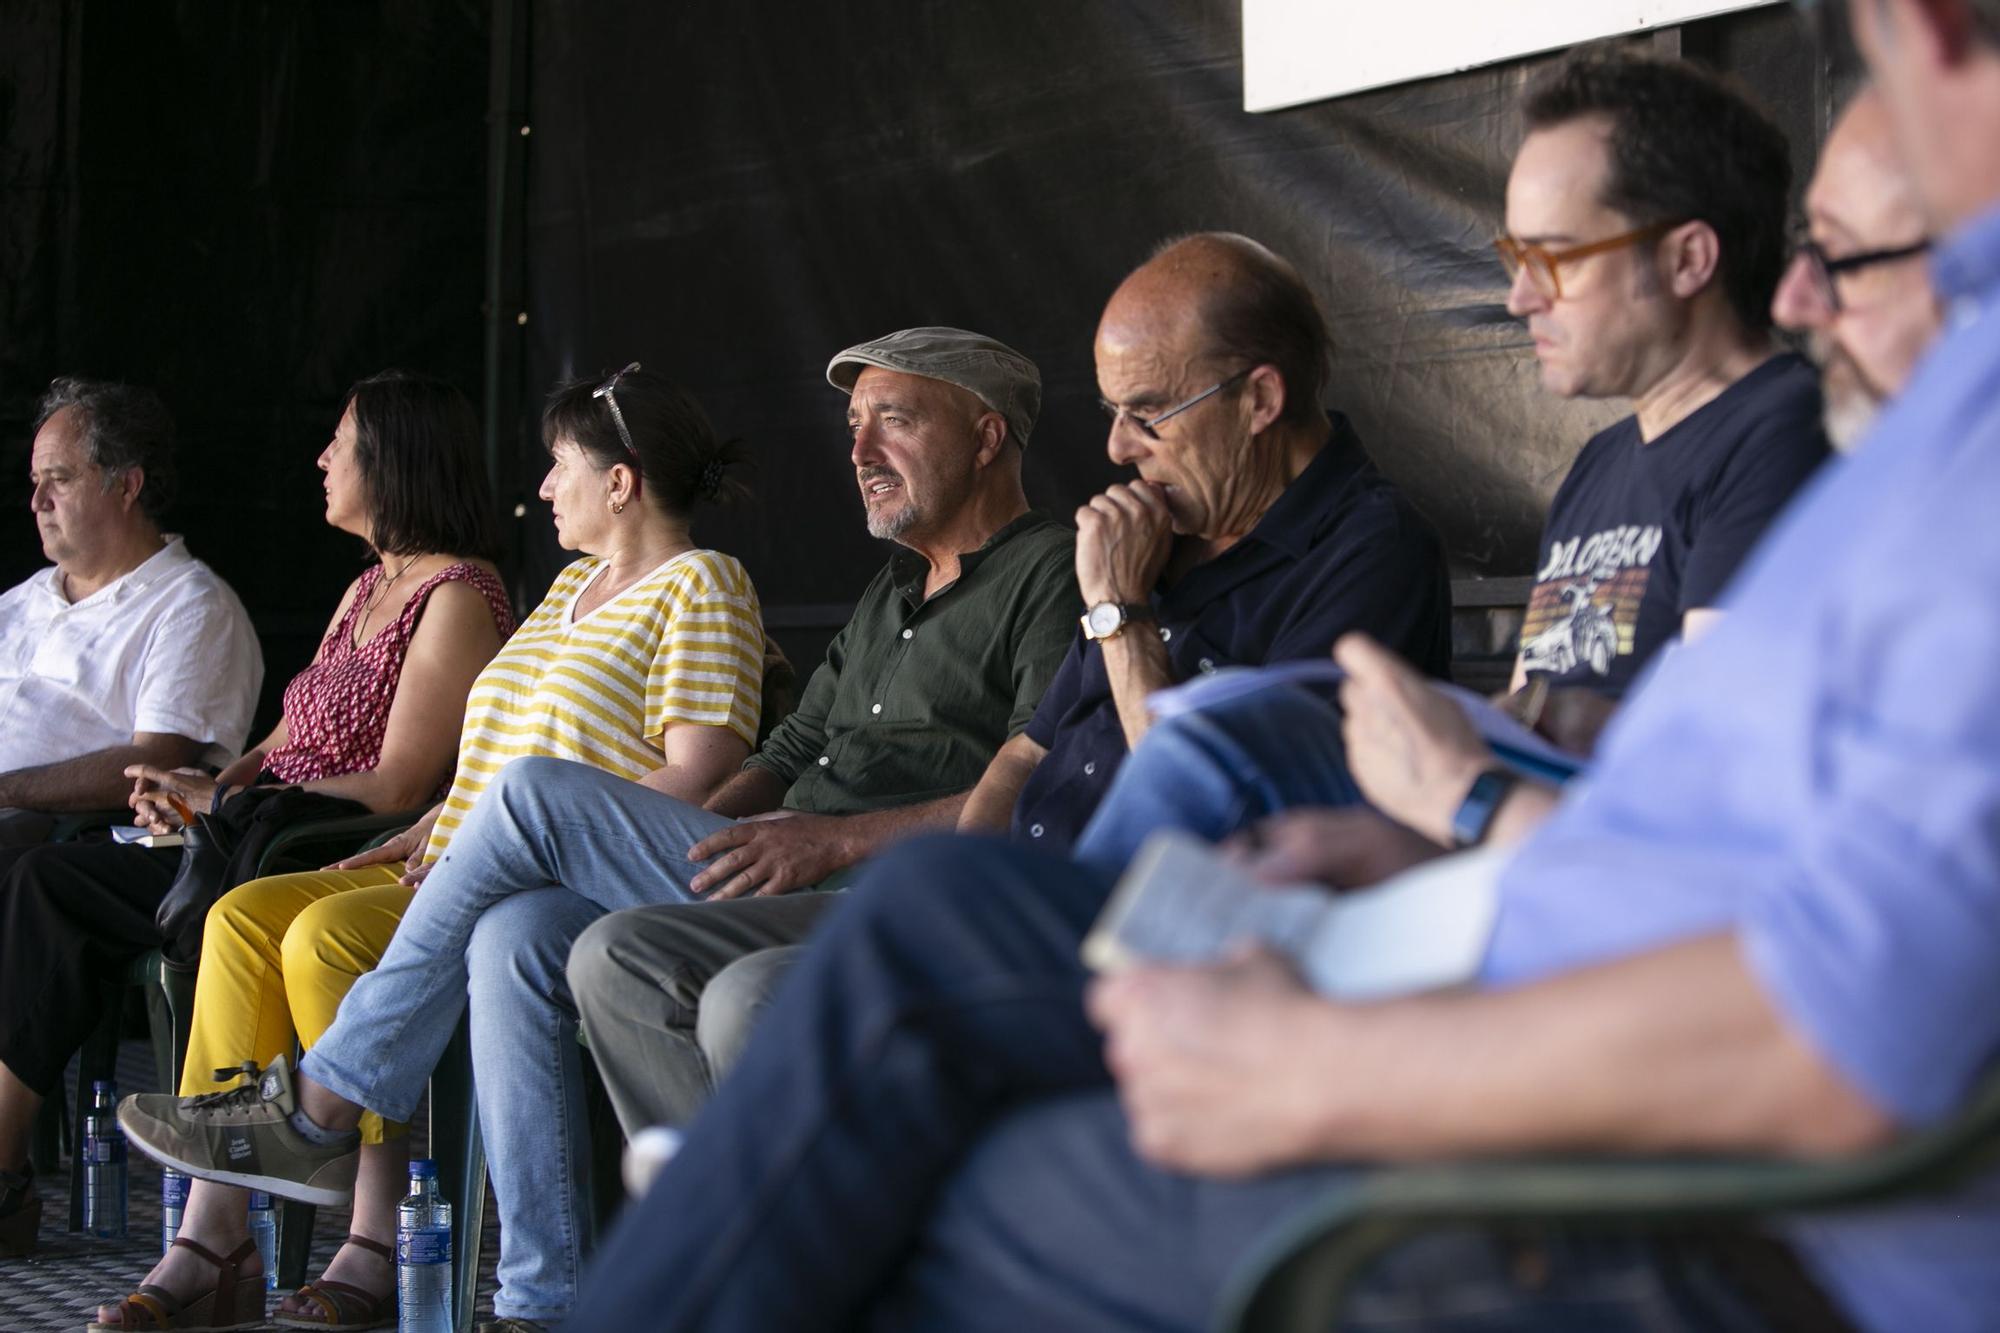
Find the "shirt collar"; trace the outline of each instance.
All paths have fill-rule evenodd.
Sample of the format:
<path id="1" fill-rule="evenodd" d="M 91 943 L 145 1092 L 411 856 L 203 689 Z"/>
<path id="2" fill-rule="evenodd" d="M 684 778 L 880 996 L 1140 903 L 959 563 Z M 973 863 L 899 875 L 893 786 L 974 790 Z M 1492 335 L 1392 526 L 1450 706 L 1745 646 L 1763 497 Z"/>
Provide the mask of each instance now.
<path id="1" fill-rule="evenodd" d="M 1932 279 L 1939 296 L 1947 304 L 1966 302 L 1983 304 L 2000 284 L 2000 206 L 1995 206 L 1962 226 L 1934 251 L 1931 262 Z"/>
<path id="2" fill-rule="evenodd" d="M 1335 503 L 1368 460 L 1348 419 L 1339 411 L 1328 411 L 1330 432 L 1327 442 L 1298 477 L 1291 482 L 1248 534 L 1248 538 L 1260 541 L 1296 559 L 1308 554 L 1319 531 L 1334 517 Z"/>
<path id="3" fill-rule="evenodd" d="M 115 583 L 121 596 L 137 594 L 192 560 L 185 548 L 184 538 L 177 534 L 163 534 L 163 548 Z"/>
<path id="4" fill-rule="evenodd" d="M 999 529 L 974 551 L 961 553 L 959 557 L 960 572 L 952 587 L 964 582 L 981 562 L 1013 538 L 1050 521 L 1040 511 L 1029 510 Z M 915 604 L 923 602 L 922 590 L 930 569 L 929 562 L 909 548 L 897 545 L 890 557 L 891 578 L 901 593 Z"/>
<path id="5" fill-rule="evenodd" d="M 43 587 L 47 595 L 63 607 L 83 606 L 103 602 L 118 603 L 135 596 L 192 561 L 193 557 L 186 551 L 184 538 L 177 534 L 162 534 L 163 547 L 136 567 L 79 602 L 72 602 L 63 594 L 61 570 L 54 565 L 43 572 Z"/>

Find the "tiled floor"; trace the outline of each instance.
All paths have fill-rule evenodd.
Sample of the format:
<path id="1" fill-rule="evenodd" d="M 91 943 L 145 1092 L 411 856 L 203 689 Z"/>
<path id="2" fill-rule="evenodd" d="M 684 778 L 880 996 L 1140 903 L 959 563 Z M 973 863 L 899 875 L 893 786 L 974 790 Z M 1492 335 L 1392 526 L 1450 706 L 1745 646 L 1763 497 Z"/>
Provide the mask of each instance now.
<path id="1" fill-rule="evenodd" d="M 161 1249 L 159 1174 L 137 1154 L 131 1163 L 128 1240 L 100 1240 L 66 1230 L 69 1196 L 67 1171 L 39 1182 L 44 1208 L 41 1244 L 35 1254 L 25 1259 L 0 1259 L 0 1333 L 79 1333 L 93 1316 L 95 1303 L 128 1293 L 156 1259 Z M 346 1231 L 346 1210 L 323 1208 L 316 1213 L 311 1275 L 324 1265 Z M 121 1092 L 148 1091 L 153 1081 L 150 1053 L 142 1042 L 126 1042 L 118 1065 Z M 489 1313 L 498 1234 L 489 1197 L 482 1241 L 483 1273 L 478 1310 L 483 1317 Z"/>

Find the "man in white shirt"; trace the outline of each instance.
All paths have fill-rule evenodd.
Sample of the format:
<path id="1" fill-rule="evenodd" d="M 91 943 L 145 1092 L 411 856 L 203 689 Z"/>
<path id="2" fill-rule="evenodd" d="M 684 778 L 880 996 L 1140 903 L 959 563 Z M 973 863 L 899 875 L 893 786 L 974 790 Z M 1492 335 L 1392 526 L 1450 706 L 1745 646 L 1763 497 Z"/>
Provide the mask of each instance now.
<path id="1" fill-rule="evenodd" d="M 264 672 L 260 649 L 240 600 L 212 570 L 188 554 L 180 537 L 161 533 L 158 520 L 174 496 L 173 423 L 165 406 L 150 389 L 64 377 L 54 381 L 40 404 L 31 460 L 32 505 L 45 554 L 54 564 L 0 595 L 0 847 L 41 841 L 55 812 L 118 807 L 131 787 L 123 769 L 138 762 L 167 768 L 229 760 L 245 742 Z"/>

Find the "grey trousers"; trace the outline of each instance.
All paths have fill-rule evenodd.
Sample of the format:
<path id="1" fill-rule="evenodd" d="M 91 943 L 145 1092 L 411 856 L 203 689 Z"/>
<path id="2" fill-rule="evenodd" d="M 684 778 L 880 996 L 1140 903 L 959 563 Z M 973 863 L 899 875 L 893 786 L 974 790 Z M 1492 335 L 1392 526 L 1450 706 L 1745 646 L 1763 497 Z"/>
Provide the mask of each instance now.
<path id="1" fill-rule="evenodd" d="M 717 1080 L 734 1062 L 797 952 L 796 946 L 845 895 L 823 891 L 801 891 L 789 895 L 642 907 L 610 913 L 587 927 L 572 946 L 566 975 L 585 1036 L 623 1130 L 629 1136 L 648 1125 L 687 1125 L 707 1100 Z"/>

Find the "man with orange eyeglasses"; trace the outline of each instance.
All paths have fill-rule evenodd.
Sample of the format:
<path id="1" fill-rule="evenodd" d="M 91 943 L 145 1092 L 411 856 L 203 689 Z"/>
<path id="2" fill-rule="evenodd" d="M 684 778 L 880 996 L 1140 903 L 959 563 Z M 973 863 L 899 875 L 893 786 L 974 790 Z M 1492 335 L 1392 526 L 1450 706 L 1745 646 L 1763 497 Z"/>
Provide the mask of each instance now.
<path id="1" fill-rule="evenodd" d="M 1689 64 L 1622 57 L 1569 62 L 1530 92 L 1523 109 L 1528 132 L 1510 172 L 1505 233 L 1496 244 L 1512 276 L 1507 305 L 1533 339 L 1543 387 L 1558 396 L 1631 400 L 1634 413 L 1590 438 L 1555 496 L 1548 516 L 1514 674 L 1514 689 L 1545 680 L 1541 727 L 1571 749 L 1587 753 L 1616 702 L 1659 648 L 1702 631 L 1736 568 L 1777 512 L 1827 455 L 1817 376 L 1805 359 L 1779 351 L 1771 336 L 1770 300 L 1785 266 L 1790 160 L 1784 136 L 1735 90 Z"/>

